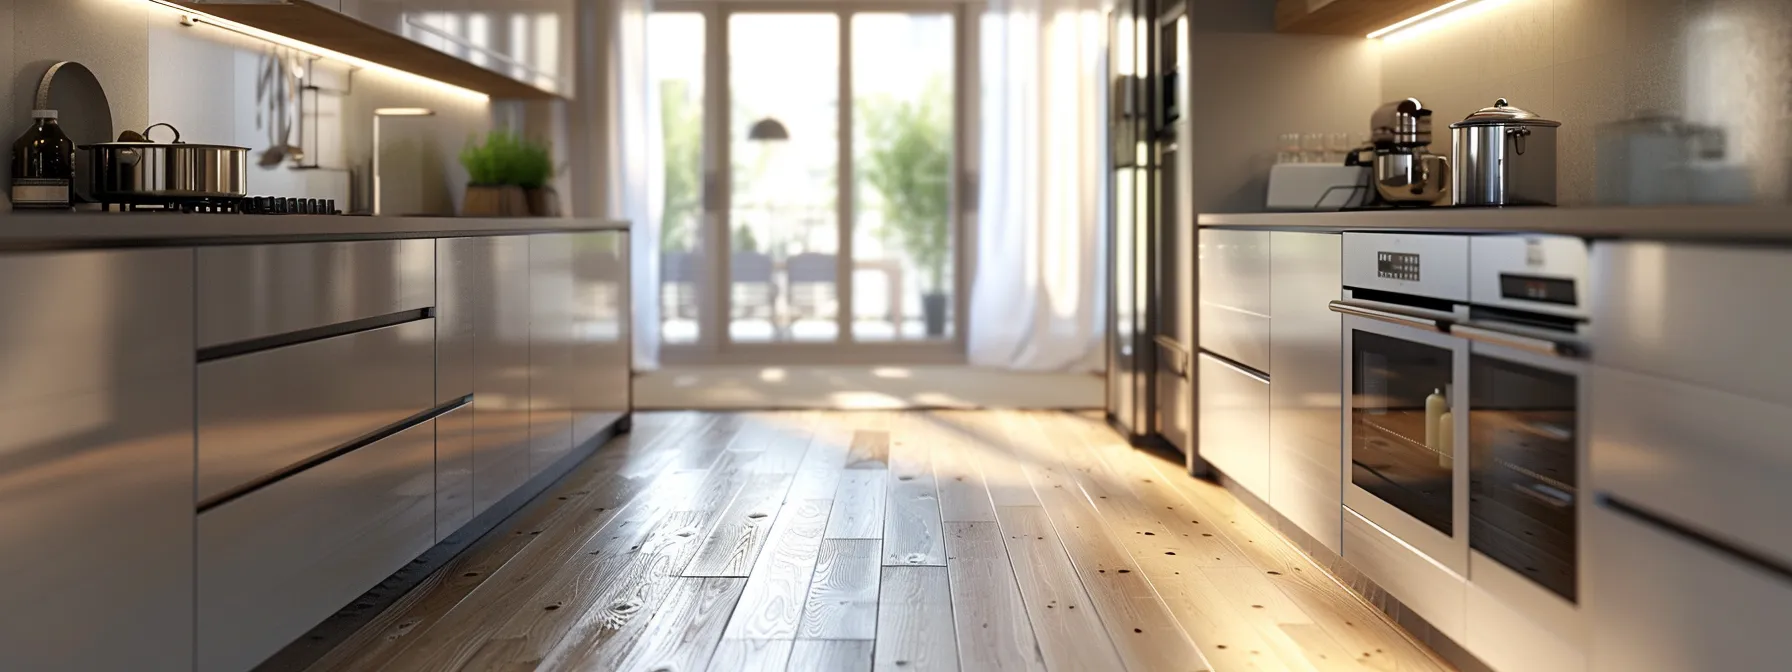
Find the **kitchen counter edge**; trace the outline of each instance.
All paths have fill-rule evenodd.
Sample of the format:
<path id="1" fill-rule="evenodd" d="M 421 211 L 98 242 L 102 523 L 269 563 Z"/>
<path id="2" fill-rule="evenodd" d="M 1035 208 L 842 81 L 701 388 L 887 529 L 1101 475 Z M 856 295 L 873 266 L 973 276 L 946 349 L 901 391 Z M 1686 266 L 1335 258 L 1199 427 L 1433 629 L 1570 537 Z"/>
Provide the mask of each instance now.
<path id="1" fill-rule="evenodd" d="M 1673 206 L 1669 207 L 1584 208 L 1425 208 L 1369 211 L 1224 214 L 1201 214 L 1196 222 L 1203 228 L 1270 229 L 1320 232 L 1381 231 L 1556 234 L 1606 239 L 1681 240 L 1720 242 L 1767 242 L 1792 244 L 1792 206 Z"/>
<path id="2" fill-rule="evenodd" d="M 396 239 L 443 238 L 630 230 L 627 221 L 592 218 L 502 218 L 408 217 L 130 213 L 81 213 L 23 214 L 0 214 L 0 252 L 147 247 L 175 247 Z"/>

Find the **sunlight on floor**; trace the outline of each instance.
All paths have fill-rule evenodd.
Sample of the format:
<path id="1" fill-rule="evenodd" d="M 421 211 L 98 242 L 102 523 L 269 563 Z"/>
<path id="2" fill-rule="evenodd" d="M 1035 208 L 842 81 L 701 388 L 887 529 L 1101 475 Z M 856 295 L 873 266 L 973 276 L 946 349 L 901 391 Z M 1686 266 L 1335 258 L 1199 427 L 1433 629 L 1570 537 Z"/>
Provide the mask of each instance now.
<path id="1" fill-rule="evenodd" d="M 642 374 L 635 380 L 635 406 L 644 409 L 805 409 L 999 408 L 1080 409 L 1101 407 L 1104 391 L 1101 377 L 1089 374 L 1050 374 L 1024 373 L 957 366 L 880 367 L 826 366 L 778 367 L 742 366 L 713 366 L 705 367 L 676 367 Z"/>

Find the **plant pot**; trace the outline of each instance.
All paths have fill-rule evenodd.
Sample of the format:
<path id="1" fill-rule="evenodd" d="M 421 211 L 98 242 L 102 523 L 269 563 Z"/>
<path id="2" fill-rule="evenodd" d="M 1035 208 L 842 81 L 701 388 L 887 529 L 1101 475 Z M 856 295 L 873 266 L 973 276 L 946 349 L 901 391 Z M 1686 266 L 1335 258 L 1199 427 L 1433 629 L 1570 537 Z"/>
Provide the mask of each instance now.
<path id="1" fill-rule="evenodd" d="M 930 338 L 936 338 L 943 337 L 946 333 L 948 313 L 948 295 L 943 292 L 931 292 L 923 294 L 922 298 L 923 316 L 926 335 Z"/>
<path id="2" fill-rule="evenodd" d="M 473 184 L 468 186 L 462 212 L 463 216 L 474 217 L 526 217 L 530 215 L 529 199 L 525 190 L 518 186 L 506 185 L 481 185 Z"/>
<path id="3" fill-rule="evenodd" d="M 562 213 L 559 194 L 553 187 L 542 187 L 527 190 L 528 207 L 531 214 L 536 217 L 561 217 Z"/>

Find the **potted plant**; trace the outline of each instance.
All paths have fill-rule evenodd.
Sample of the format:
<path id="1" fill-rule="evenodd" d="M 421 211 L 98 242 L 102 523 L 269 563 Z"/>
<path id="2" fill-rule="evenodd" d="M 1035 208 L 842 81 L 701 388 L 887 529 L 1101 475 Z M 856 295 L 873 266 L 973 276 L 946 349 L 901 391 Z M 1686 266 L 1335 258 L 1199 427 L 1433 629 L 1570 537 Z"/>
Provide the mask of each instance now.
<path id="1" fill-rule="evenodd" d="M 882 195 L 883 224 L 879 232 L 888 242 L 904 250 L 921 272 L 923 317 L 927 337 L 944 337 L 948 319 L 947 270 L 951 259 L 950 214 L 951 139 L 949 121 L 936 93 L 940 87 L 931 87 L 919 102 L 893 103 L 885 99 L 865 109 L 871 146 L 865 172 L 866 181 Z"/>
<path id="2" fill-rule="evenodd" d="M 463 213 L 468 216 L 514 217 L 559 215 L 559 197 L 548 183 L 555 173 L 550 152 L 544 145 L 527 140 L 507 131 L 497 130 L 487 134 L 483 141 L 473 140 L 461 151 L 460 160 L 470 176 Z"/>

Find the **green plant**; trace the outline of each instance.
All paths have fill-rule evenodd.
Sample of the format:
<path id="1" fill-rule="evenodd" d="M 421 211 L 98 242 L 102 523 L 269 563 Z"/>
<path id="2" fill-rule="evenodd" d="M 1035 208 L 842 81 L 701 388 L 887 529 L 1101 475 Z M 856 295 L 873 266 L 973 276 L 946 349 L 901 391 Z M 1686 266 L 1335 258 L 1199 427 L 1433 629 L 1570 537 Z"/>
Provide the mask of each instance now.
<path id="1" fill-rule="evenodd" d="M 943 291 L 951 250 L 949 228 L 951 153 L 950 105 L 944 87 L 935 84 L 916 102 L 894 102 L 886 98 L 874 99 L 861 107 L 861 114 L 866 120 L 870 146 L 864 166 L 865 181 L 882 195 L 883 225 L 878 234 L 905 251 L 924 273 L 926 292 Z"/>
<path id="2" fill-rule="evenodd" d="M 732 238 L 735 251 L 742 252 L 760 252 L 760 244 L 752 229 L 744 223 L 736 227 Z"/>
<path id="3" fill-rule="evenodd" d="M 502 130 L 494 130 L 487 134 L 483 142 L 473 137 L 459 155 L 460 162 L 467 171 L 471 184 L 487 186 L 518 186 L 530 189 L 541 188 L 549 182 L 555 173 L 551 152 L 546 146 Z"/>
<path id="4" fill-rule="evenodd" d="M 661 83 L 661 114 L 664 174 L 664 196 L 661 220 L 661 246 L 663 251 L 682 251 L 693 247 L 693 229 L 700 206 L 698 182 L 700 172 L 702 128 L 701 108 L 688 95 L 692 83 L 682 80 L 669 80 Z"/>

